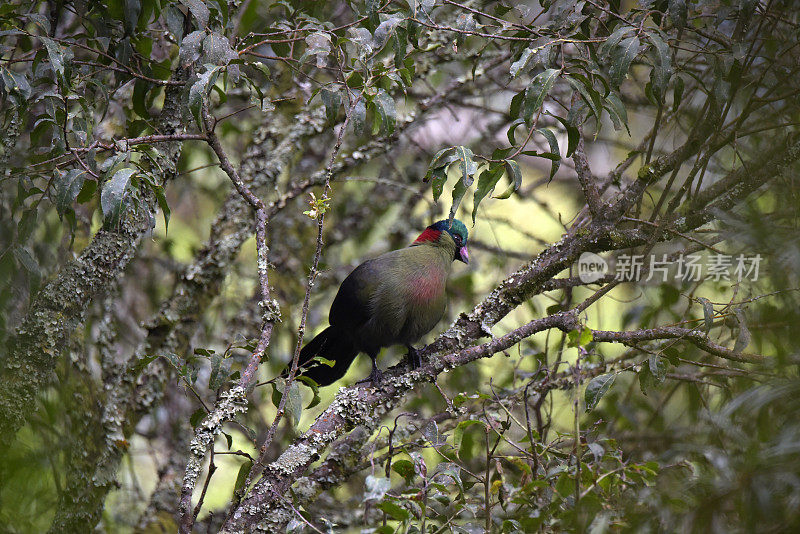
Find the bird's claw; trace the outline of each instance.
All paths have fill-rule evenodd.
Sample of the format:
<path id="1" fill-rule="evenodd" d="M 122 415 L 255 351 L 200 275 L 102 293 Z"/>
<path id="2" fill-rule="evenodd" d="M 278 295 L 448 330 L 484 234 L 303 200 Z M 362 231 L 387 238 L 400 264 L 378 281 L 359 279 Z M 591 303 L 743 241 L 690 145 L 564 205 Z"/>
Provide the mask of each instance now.
<path id="1" fill-rule="evenodd" d="M 422 359 L 417 350 L 412 347 L 408 347 L 408 352 L 406 356 L 410 369 L 413 370 L 418 369 L 422 364 Z"/>
<path id="2" fill-rule="evenodd" d="M 377 388 L 380 384 L 383 378 L 383 373 L 377 366 L 373 366 L 372 370 L 367 378 L 356 382 L 357 386 L 359 384 L 370 383 L 371 387 Z"/>

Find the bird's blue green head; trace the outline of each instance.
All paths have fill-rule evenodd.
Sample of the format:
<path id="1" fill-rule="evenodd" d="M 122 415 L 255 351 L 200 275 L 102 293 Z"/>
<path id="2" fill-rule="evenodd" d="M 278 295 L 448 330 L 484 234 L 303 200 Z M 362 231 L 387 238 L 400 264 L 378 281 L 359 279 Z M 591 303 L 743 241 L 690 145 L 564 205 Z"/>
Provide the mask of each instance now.
<path id="1" fill-rule="evenodd" d="M 467 247 L 468 233 L 467 227 L 460 220 L 456 219 L 448 220 L 446 219 L 438 221 L 427 227 L 423 233 L 414 241 L 414 244 L 420 244 L 426 242 L 438 242 L 445 232 L 452 238 L 456 246 L 455 254 L 453 259 L 461 261 L 465 263 L 469 263 L 469 256 Z"/>

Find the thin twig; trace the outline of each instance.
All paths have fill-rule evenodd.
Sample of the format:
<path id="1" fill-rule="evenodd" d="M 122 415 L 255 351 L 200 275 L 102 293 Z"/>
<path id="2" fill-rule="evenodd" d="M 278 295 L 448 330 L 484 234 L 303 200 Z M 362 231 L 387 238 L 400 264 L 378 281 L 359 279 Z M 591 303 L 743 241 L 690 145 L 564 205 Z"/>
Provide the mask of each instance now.
<path id="1" fill-rule="evenodd" d="M 210 462 L 206 479 L 203 486 L 202 491 L 197 504 L 194 509 L 193 514 L 193 518 L 195 521 L 202 507 L 206 493 L 210 483 L 210 481 L 217 468 L 214 462 L 214 457 L 215 453 L 213 447 L 212 447 L 210 455 Z"/>
<path id="2" fill-rule="evenodd" d="M 285 383 L 284 392 L 288 393 L 288 389 L 294 381 L 297 372 L 300 352 L 303 340 L 310 301 L 310 295 L 318 273 L 318 266 L 323 245 L 324 210 L 320 210 L 317 219 L 318 229 L 316 247 L 311 269 L 309 273 L 301 315 L 300 325 L 298 329 L 297 340 L 290 371 Z M 279 423 L 283 416 L 288 394 L 284 394 L 279 402 L 275 418 L 269 429 L 266 437 L 260 448 L 258 460 L 249 473 L 243 488 L 247 488 L 256 474 L 264 464 L 267 451 L 274 438 Z M 353 99 L 353 103 L 347 113 L 339 131 L 336 143 L 333 148 L 326 170 L 326 175 L 321 199 L 327 199 L 330 188 L 334 162 L 341 148 L 345 130 L 348 125 L 354 109 L 361 96 Z"/>

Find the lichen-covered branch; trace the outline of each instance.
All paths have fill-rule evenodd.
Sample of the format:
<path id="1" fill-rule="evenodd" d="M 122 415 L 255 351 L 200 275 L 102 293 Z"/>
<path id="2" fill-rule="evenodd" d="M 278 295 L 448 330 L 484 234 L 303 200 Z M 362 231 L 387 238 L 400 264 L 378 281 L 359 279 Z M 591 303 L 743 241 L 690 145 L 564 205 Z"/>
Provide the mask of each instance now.
<path id="1" fill-rule="evenodd" d="M 43 339 L 51 335 L 68 336 L 79 326 L 94 295 L 110 289 L 136 251 L 142 236 L 151 229 L 149 212 L 155 208 L 155 201 L 149 194 L 139 209 L 131 210 L 116 231 L 100 230 L 78 259 L 56 276 L 46 294 L 40 294 L 37 300 L 42 299 L 42 309 L 35 311 L 35 321 L 47 320 L 53 322 L 44 325 Z M 68 532 L 89 530 L 97 524 L 107 492 L 113 485 L 117 462 L 106 462 L 107 458 L 121 456 L 125 441 L 121 431 L 124 420 L 105 410 L 119 392 L 114 389 L 105 389 L 104 406 L 93 400 L 75 412 L 78 424 L 85 428 L 75 428 L 71 438 L 74 442 L 72 448 L 76 452 L 65 480 L 65 490 L 60 497 L 50 532 Z M 176 85 L 168 88 L 158 124 L 164 135 L 175 136 L 184 129 L 180 113 L 181 89 Z M 159 163 L 165 171 L 161 181 L 166 182 L 174 176 L 182 145 L 179 139 L 165 143 L 158 155 Z M 49 376 L 55 364 L 59 340 L 51 338 L 48 342 L 48 359 L 41 363 L 50 367 Z M 177 80 L 185 80 L 189 73 L 181 68 L 173 78 Z M 25 395 L 33 395 L 34 391 L 29 390 L 21 393 L 20 402 L 26 399 Z M 28 355 L 32 356 L 30 349 L 37 353 L 40 348 L 28 346 Z M 33 385 L 40 387 L 46 383 L 40 379 Z M 102 413 L 101 425 L 97 425 L 97 416 Z M 3 432 L 4 436 L 13 436 L 13 432 Z M 4 387 L 3 394 L 11 391 Z M 110 374 L 106 379 L 112 382 Z"/>
<path id="2" fill-rule="evenodd" d="M 577 317 L 570 313 L 561 313 L 536 320 L 499 338 L 475 347 L 465 348 L 469 342 L 491 333 L 491 327 L 529 297 L 542 290 L 546 282 L 577 260 L 582 252 L 611 250 L 673 238 L 669 231 L 654 235 L 651 231 L 638 238 L 628 239 L 613 226 L 637 200 L 636 191 L 640 197 L 653 178 L 646 175 L 636 180 L 620 197 L 609 213 L 618 219 L 593 222 L 587 228 L 575 229 L 541 253 L 538 257 L 503 281 L 488 297 L 468 314 L 462 314 L 450 328 L 421 352 L 429 360 L 422 368 L 405 374 L 394 368 L 381 389 L 345 388 L 340 390 L 331 406 L 320 415 L 311 428 L 266 469 L 263 475 L 225 524 L 225 532 L 237 532 L 255 529 L 278 533 L 294 513 L 285 499 L 289 486 L 310 464 L 321 456 L 327 446 L 348 429 L 363 424 L 368 430 L 375 427 L 380 418 L 397 404 L 402 396 L 420 381 L 431 380 L 441 371 L 465 364 L 509 347 L 531 334 L 550 328 L 569 330 L 578 327 Z M 684 339 L 715 355 L 740 361 L 757 361 L 758 355 L 740 354 L 709 341 L 699 332 L 686 329 L 667 328 L 659 330 L 624 333 L 598 332 L 598 341 L 646 340 L 658 335 L 665 339 Z M 657 160 L 650 167 L 659 177 L 684 161 L 698 149 L 687 142 L 672 153 Z M 698 135 L 708 135 L 709 129 L 703 127 Z M 780 169 L 770 168 L 772 179 Z"/>
<path id="3" fill-rule="evenodd" d="M 416 370 L 407 373 L 401 364 L 387 371 L 380 388 L 359 387 L 355 386 L 340 389 L 335 399 L 306 432 L 267 467 L 263 476 L 237 508 L 223 528 L 223 532 L 241 532 L 257 530 L 267 532 L 281 532 L 294 513 L 284 496 L 293 482 L 330 444 L 347 430 L 360 426 L 366 427 L 368 435 L 380 423 L 382 416 L 389 412 L 405 394 L 421 383 L 429 381 L 442 372 L 511 347 L 522 339 L 540 331 L 555 327 L 569 330 L 577 325 L 577 319 L 570 313 L 558 313 L 532 322 L 490 342 L 429 360 Z"/>
<path id="4" fill-rule="evenodd" d="M 269 345 L 275 323 L 280 320 L 280 312 L 277 302 L 271 298 L 268 273 L 267 218 L 265 204 L 246 185 L 226 154 L 214 130 L 215 122 L 212 121 L 206 105 L 203 104 L 202 114 L 208 142 L 220 162 L 221 167 L 228 176 L 241 196 L 249 203 L 253 210 L 256 222 L 256 238 L 257 262 L 262 312 L 262 323 L 259 341 L 237 385 L 222 395 L 212 411 L 205 417 L 195 430 L 195 436 L 190 443 L 190 452 L 183 481 L 179 508 L 180 518 L 180 531 L 185 534 L 191 531 L 195 518 L 191 505 L 191 497 L 202 466 L 202 460 L 219 432 L 224 422 L 232 420 L 237 413 L 245 411 L 247 406 L 247 392 L 254 378 L 261 360 Z"/>
<path id="5" fill-rule="evenodd" d="M 106 289 L 122 272 L 133 256 L 143 235 L 151 229 L 150 213 L 155 211 L 155 199 L 150 195 L 143 195 L 143 200 L 136 208 L 128 210 L 117 228 L 101 229 L 93 238 L 77 259 L 62 268 L 38 294 L 16 334 L 9 342 L 8 352 L 0 368 L 0 452 L 14 441 L 17 430 L 23 425 L 26 414 L 30 413 L 34 396 L 51 381 L 54 367 L 69 336 L 83 322 L 88 306 L 100 291 Z M 176 134 L 183 129 L 180 119 L 180 89 L 176 87 L 168 88 L 159 123 L 164 135 Z M 162 178 L 165 182 L 174 171 L 181 142 L 166 143 L 160 159 L 168 173 Z M 176 75 L 175 80 L 184 80 L 187 73 L 181 69 Z"/>
<path id="6" fill-rule="evenodd" d="M 0 451 L 14 442 L 16 431 L 23 425 L 26 414 L 30 413 L 35 395 L 52 380 L 54 368 L 69 336 L 83 321 L 86 310 L 93 297 L 116 278 L 132 258 L 141 237 L 151 228 L 147 205 L 131 211 L 117 230 L 100 230 L 77 259 L 65 267 L 38 294 L 16 335 L 10 340 L 8 353 L 0 369 Z"/>

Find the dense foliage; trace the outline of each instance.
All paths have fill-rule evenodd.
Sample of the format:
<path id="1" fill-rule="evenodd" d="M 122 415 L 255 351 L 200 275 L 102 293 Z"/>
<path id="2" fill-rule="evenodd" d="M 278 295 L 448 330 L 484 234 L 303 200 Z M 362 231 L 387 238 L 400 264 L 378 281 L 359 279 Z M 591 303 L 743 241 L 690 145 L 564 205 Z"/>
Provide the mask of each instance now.
<path id="1" fill-rule="evenodd" d="M 798 209 L 800 22 L 793 2 L 746 0 L 651 1 L 561 0 L 530 2 L 432 0 L 299 1 L 223 0 L 11 1 L 0 5 L 0 531 L 12 532 L 313 531 L 433 532 L 638 531 L 793 531 L 799 527 L 800 469 L 798 402 L 800 251 Z M 307 379 L 279 375 L 309 337 L 326 326 L 329 303 L 344 276 L 363 259 L 407 244 L 428 224 L 444 215 L 470 222 L 471 265 L 450 277 L 448 315 L 422 352 L 427 363 L 412 373 L 402 363 L 387 371 L 384 387 L 319 388 Z M 363 357 L 340 383 L 349 387 L 370 369 Z M 393 365 L 401 351 L 385 350 L 382 365 Z"/>

